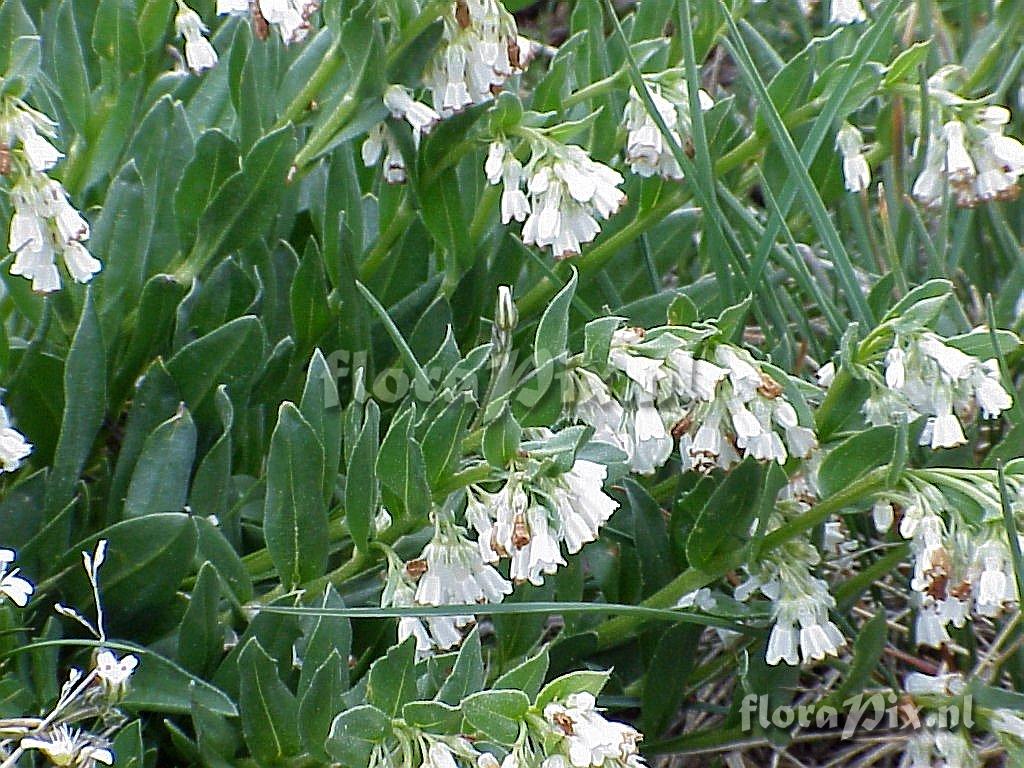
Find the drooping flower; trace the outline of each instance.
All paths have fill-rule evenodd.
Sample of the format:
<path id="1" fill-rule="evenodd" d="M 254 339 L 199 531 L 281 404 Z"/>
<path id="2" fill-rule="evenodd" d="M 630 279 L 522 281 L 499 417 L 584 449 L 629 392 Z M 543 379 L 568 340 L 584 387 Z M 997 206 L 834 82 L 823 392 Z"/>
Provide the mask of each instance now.
<path id="1" fill-rule="evenodd" d="M 659 175 L 667 179 L 682 180 L 683 173 L 668 143 L 635 87 L 631 92 L 624 116 L 627 131 L 626 160 L 633 172 L 644 177 Z M 671 70 L 656 77 L 648 78 L 648 90 L 653 104 L 676 144 L 685 150 L 692 147 L 692 124 L 687 84 L 677 72 Z M 715 104 L 709 94 L 702 89 L 697 92 L 701 110 L 709 110 Z"/>
<path id="2" fill-rule="evenodd" d="M 443 117 L 447 117 L 473 104 L 478 104 L 492 98 L 494 92 L 502 87 L 509 76 L 526 63 L 521 58 L 515 21 L 498 0 L 454 0 L 442 18 L 444 25 L 441 42 L 424 71 L 424 80 L 432 92 L 434 109 Z"/>
<path id="3" fill-rule="evenodd" d="M 175 19 L 175 25 L 176 33 L 185 39 L 185 56 L 188 67 L 194 72 L 201 72 L 215 66 L 218 60 L 218 55 L 206 36 L 209 30 L 197 13 L 182 0 L 177 0 L 177 13 Z"/>
<path id="4" fill-rule="evenodd" d="M 0 472 L 12 472 L 18 469 L 22 463 L 31 453 L 33 447 L 20 432 L 13 427 L 6 407 L 0 402 Z"/>
<path id="5" fill-rule="evenodd" d="M 543 716 L 550 733 L 550 738 L 559 754 L 568 759 L 568 765 L 577 768 L 610 768 L 614 766 L 627 766 L 637 768 L 644 765 L 638 751 L 638 745 L 643 735 L 626 724 L 607 720 L 598 709 L 594 695 L 585 691 L 568 695 L 564 701 L 554 701 L 544 707 Z M 544 764 L 565 766 L 565 762 L 553 762 L 551 755 Z"/>
<path id="6" fill-rule="evenodd" d="M 626 197 L 618 188 L 624 181 L 621 175 L 609 167 L 591 159 L 583 148 L 575 145 L 563 145 L 545 139 L 543 146 L 536 147 L 526 170 L 530 212 L 523 228 L 523 242 L 543 248 L 550 247 L 556 260 L 581 254 L 581 245 L 592 241 L 601 230 L 597 219 L 607 219 L 626 203 Z"/>
<path id="7" fill-rule="evenodd" d="M 319 8 L 320 4 L 319 0 L 217 0 L 217 15 L 256 15 L 261 24 L 275 26 L 284 44 L 291 44 L 303 41 L 307 36 L 311 28 L 310 20 Z"/>
<path id="8" fill-rule="evenodd" d="M 1012 200 L 1019 194 L 1018 180 L 1024 173 L 1024 143 L 1003 133 L 1010 120 L 1010 110 L 998 105 L 981 106 L 963 99 L 948 89 L 954 73 L 944 67 L 929 80 L 935 117 L 922 171 L 913 185 L 913 196 L 926 207 L 939 206 L 948 190 L 959 206 L 968 207 L 994 200 Z"/>
<path id="9" fill-rule="evenodd" d="M 427 105 L 415 100 L 410 90 L 400 85 L 391 85 L 386 89 L 383 99 L 385 105 L 395 119 L 404 119 L 412 128 L 414 145 L 418 147 L 422 136 L 428 134 L 435 124 L 439 121 L 440 117 L 436 111 Z"/>
<path id="10" fill-rule="evenodd" d="M 501 602 L 504 596 L 511 593 L 513 587 L 493 567 L 482 558 L 478 546 L 464 536 L 463 530 L 448 520 L 438 520 L 434 537 L 425 547 L 419 559 L 424 570 L 416 589 L 416 600 L 419 604 L 435 606 Z"/>
<path id="11" fill-rule="evenodd" d="M 384 123 L 380 123 L 369 131 L 361 149 L 361 156 L 365 166 L 370 167 L 375 166 L 383 152 L 384 156 L 384 168 L 383 175 L 386 182 L 390 184 L 400 184 L 406 182 L 406 170 L 404 160 L 396 142 Z"/>
<path id="12" fill-rule="evenodd" d="M 404 642 L 409 637 L 415 637 L 417 657 L 424 658 L 439 650 L 444 651 L 458 646 L 462 641 L 463 637 L 460 629 L 474 621 L 472 616 L 431 616 L 427 617 L 403 616 L 398 621 L 398 643 Z M 381 597 L 381 607 L 407 608 L 417 605 L 416 599 L 416 584 L 408 566 L 400 562 L 393 554 L 389 552 L 389 566 L 386 584 Z M 412 570 L 418 575 L 420 563 L 413 563 Z"/>
<path id="13" fill-rule="evenodd" d="M 501 220 L 504 225 L 513 220 L 523 223 L 530 213 L 530 205 L 525 194 L 522 190 L 523 174 L 523 166 L 503 141 L 495 141 L 490 145 L 485 166 L 485 173 L 490 184 L 495 185 L 502 182 L 503 188 L 501 199 Z"/>
<path id="14" fill-rule="evenodd" d="M 863 138 L 859 130 L 846 122 L 837 134 L 836 145 L 842 158 L 844 180 L 846 189 L 851 192 L 858 193 L 864 191 L 869 187 L 871 179 L 871 171 L 864 154 Z"/>

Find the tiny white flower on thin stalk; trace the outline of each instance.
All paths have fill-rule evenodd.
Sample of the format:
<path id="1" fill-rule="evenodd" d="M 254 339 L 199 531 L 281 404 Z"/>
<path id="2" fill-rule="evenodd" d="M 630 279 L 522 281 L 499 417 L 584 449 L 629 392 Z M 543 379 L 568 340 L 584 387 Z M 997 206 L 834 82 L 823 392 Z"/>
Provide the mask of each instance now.
<path id="1" fill-rule="evenodd" d="M 642 737 L 639 732 L 625 724 L 607 720 L 597 708 L 594 695 L 585 691 L 568 695 L 563 701 L 554 701 L 544 707 L 543 716 L 550 734 L 545 740 L 555 744 L 562 761 L 550 762 L 555 755 L 549 756 L 544 765 L 586 768 L 610 768 L 614 766 L 644 766 L 637 750 Z M 568 765 L 563 762 L 568 757 Z"/>
<path id="2" fill-rule="evenodd" d="M 400 184 L 406 182 L 406 170 L 403 158 L 397 144 L 384 123 L 380 123 L 370 130 L 361 148 L 361 156 L 365 167 L 375 166 L 383 152 L 384 156 L 384 170 L 383 175 L 386 182 L 390 184 Z"/>
<path id="3" fill-rule="evenodd" d="M 177 0 L 177 13 L 175 19 L 175 28 L 178 35 L 184 38 L 186 63 L 193 72 L 201 72 L 215 66 L 218 60 L 218 55 L 206 36 L 209 30 L 197 13 L 182 0 Z"/>
<path id="4" fill-rule="evenodd" d="M 398 628 L 397 639 L 400 644 L 410 637 L 415 637 L 417 658 L 424 658 L 439 650 L 447 650 L 458 646 L 463 640 L 460 628 L 472 622 L 472 617 L 433 616 L 429 617 L 405 616 L 398 619 Z M 407 568 L 390 550 L 388 554 L 389 565 L 386 584 L 381 597 L 381 607 L 411 607 L 415 605 L 416 585 Z"/>
<path id="5" fill-rule="evenodd" d="M 112 700 L 117 700 L 124 696 L 127 689 L 129 680 L 140 662 L 134 654 L 127 654 L 119 659 L 112 651 L 102 650 L 96 656 L 96 675 L 108 697 Z"/>
<path id="6" fill-rule="evenodd" d="M 217 0 L 216 11 L 218 15 L 248 15 L 257 11 L 264 21 L 275 28 L 285 44 L 293 44 L 303 41 L 307 36 L 311 28 L 310 19 L 320 6 L 319 0 Z"/>
<path id="7" fill-rule="evenodd" d="M 9 600 L 19 607 L 24 607 L 28 602 L 29 598 L 34 591 L 34 587 L 30 581 L 19 575 L 19 569 L 15 568 L 8 572 L 8 568 L 15 562 L 16 553 L 9 549 L 0 549 L 0 598 Z"/>
<path id="8" fill-rule="evenodd" d="M 76 768 L 91 768 L 97 763 L 113 766 L 114 756 L 110 749 L 96 742 L 80 730 L 73 729 L 62 723 L 51 727 L 43 733 L 22 738 L 18 745 L 24 750 L 35 750 L 41 753 L 56 766 L 72 766 Z"/>

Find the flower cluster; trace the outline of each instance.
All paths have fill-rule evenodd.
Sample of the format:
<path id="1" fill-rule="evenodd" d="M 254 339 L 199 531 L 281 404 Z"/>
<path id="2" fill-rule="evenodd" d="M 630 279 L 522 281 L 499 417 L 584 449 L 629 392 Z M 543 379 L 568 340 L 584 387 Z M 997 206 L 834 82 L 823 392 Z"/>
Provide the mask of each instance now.
<path id="1" fill-rule="evenodd" d="M 950 642 L 947 626 L 961 627 L 973 616 L 996 618 L 1020 602 L 1009 544 L 1002 522 L 1001 502 L 994 473 L 989 470 L 930 469 L 910 471 L 900 491 L 881 494 L 873 506 L 876 526 L 882 529 L 893 522 L 895 509 L 899 511 L 899 535 L 911 542 L 914 571 L 909 585 L 916 596 L 918 608 L 915 633 L 918 644 L 938 648 Z M 981 522 L 975 522 L 955 499 L 964 493 L 979 506 Z M 1012 475 L 1007 477 L 1007 484 L 1016 500 L 1021 497 L 1018 479 Z"/>
<path id="2" fill-rule="evenodd" d="M 175 29 L 178 36 L 183 37 L 185 42 L 184 47 L 186 64 L 190 70 L 197 73 L 212 68 L 218 62 L 218 55 L 206 36 L 209 30 L 197 13 L 182 0 L 177 0 L 177 12 L 175 18 Z"/>
<path id="3" fill-rule="evenodd" d="M 626 146 L 626 161 L 633 173 L 646 177 L 657 175 L 667 179 L 682 180 L 683 173 L 664 136 L 637 91 L 633 87 L 624 115 L 624 121 L 628 132 Z M 692 124 L 687 84 L 676 70 L 668 70 L 655 77 L 645 78 L 648 91 L 656 110 L 667 127 L 674 142 L 685 151 L 692 153 Z M 709 110 L 715 104 L 709 94 L 702 89 L 697 92 L 701 110 Z"/>
<path id="4" fill-rule="evenodd" d="M 960 207 L 970 207 L 982 202 L 1013 199 L 1019 194 L 1018 179 L 1024 172 L 1024 145 L 1015 138 L 1003 134 L 1010 120 L 1009 109 L 996 105 L 980 105 L 975 101 L 967 101 L 949 90 L 950 82 L 956 78 L 958 72 L 945 67 L 929 79 L 930 94 L 934 106 L 930 140 L 925 154 L 924 167 L 913 186 L 913 196 L 928 208 L 940 205 L 948 192 Z"/>
<path id="5" fill-rule="evenodd" d="M 573 370 L 574 389 L 570 409 L 574 417 L 596 429 L 595 438 L 618 446 L 628 454 L 632 470 L 646 475 L 668 461 L 676 437 L 679 441 L 682 470 L 707 471 L 714 467 L 729 468 L 747 455 L 760 460 L 784 463 L 790 456 L 807 457 L 817 442 L 813 430 L 800 424 L 798 414 L 778 381 L 743 349 L 722 342 L 709 350 L 698 333 L 677 336 L 670 327 L 649 333 L 637 328 L 624 328 L 613 333 L 607 364 L 611 377 L 609 382 L 581 366 Z"/>
<path id="6" fill-rule="evenodd" d="M 0 732 L 5 735 L 0 751 L 7 765 L 14 765 L 23 753 L 38 753 L 55 765 L 91 768 L 97 764 L 114 765 L 114 754 L 111 748 L 111 723 L 123 722 L 123 717 L 115 708 L 127 692 L 130 679 L 140 661 L 131 653 L 119 658 L 111 650 L 102 648 L 94 655 L 92 668 L 87 672 L 72 667 L 56 702 L 45 717 L 0 718 Z M 97 620 L 95 626 L 75 611 L 58 605 L 58 613 L 82 622 L 99 641 L 106 641 L 98 589 L 98 570 L 104 562 L 107 541 L 100 540 L 93 554 L 83 552 L 83 563 L 96 600 Z M 15 552 L 0 548 L 0 601 L 6 599 L 23 608 L 33 592 L 33 585 L 15 569 L 8 572 L 7 568 L 15 560 Z M 83 728 L 80 723 L 94 720 L 95 728 Z M 8 753 L 7 744 L 13 745 L 16 751 Z"/>
<path id="7" fill-rule="evenodd" d="M 284 44 L 291 44 L 303 41 L 307 36 L 311 28 L 310 19 L 320 6 L 319 0 L 217 0 L 217 15 L 251 15 L 258 33 L 262 36 L 266 37 L 268 25 L 276 28 Z"/>
<path id="8" fill-rule="evenodd" d="M 826 581 L 813 574 L 812 569 L 820 563 L 820 554 L 807 538 L 797 537 L 773 552 L 765 559 L 748 567 L 750 578 L 734 590 L 736 600 L 747 601 L 757 590 L 771 601 L 773 625 L 766 649 L 766 662 L 772 666 L 784 662 L 789 665 L 820 661 L 829 656 L 837 656 L 847 642 L 838 628 L 829 618 L 829 612 L 836 604 Z M 769 521 L 768 530 L 774 530 L 785 522 L 787 509 L 806 509 L 805 493 L 795 493 L 793 487 L 787 486 L 781 493 L 780 502 Z"/>
<path id="9" fill-rule="evenodd" d="M 468 488 L 466 519 L 477 532 L 480 557 L 493 564 L 504 558 L 510 559 L 510 578 L 517 582 L 527 581 L 536 585 L 543 584 L 544 576 L 553 574 L 566 563 L 561 553 L 562 544 L 570 555 L 579 552 L 584 544 L 596 539 L 599 531 L 618 507 L 618 503 L 602 491 L 607 472 L 606 466 L 577 458 L 569 471 L 553 477 L 538 475 L 531 481 L 526 471 L 513 472 L 504 486 L 497 493 L 489 493 L 477 487 Z"/>
<path id="10" fill-rule="evenodd" d="M 433 106 L 442 116 L 447 117 L 473 104 L 481 103 L 491 98 L 494 92 L 502 87 L 509 76 L 526 63 L 520 45 L 515 20 L 498 0 L 454 0 L 443 15 L 444 30 L 442 40 L 424 72 L 424 79 L 433 96 Z"/>
<path id="11" fill-rule="evenodd" d="M 608 219 L 626 203 L 626 197 L 619 188 L 624 180 L 620 173 L 601 163 L 593 160 L 581 146 L 562 144 L 537 134 L 531 137 L 532 155 L 524 171 L 529 199 L 528 205 L 514 192 L 518 186 L 515 172 L 508 176 L 502 172 L 506 194 L 513 193 L 507 202 L 514 219 L 526 214 L 522 234 L 524 243 L 550 249 L 556 260 L 580 254 L 582 244 L 591 242 L 601 230 L 597 219 Z"/>
<path id="12" fill-rule="evenodd" d="M 928 418 L 919 442 L 934 449 L 955 447 L 966 442 L 959 415 L 966 416 L 976 408 L 984 418 L 995 418 L 1012 405 L 1012 398 L 1002 385 L 997 361 L 993 359 L 983 361 L 962 351 L 930 331 L 896 332 L 892 346 L 885 355 L 884 385 L 876 380 L 874 390 L 864 406 L 866 417 L 870 423 L 877 425 L 924 416 Z"/>
<path id="13" fill-rule="evenodd" d="M 10 180 L 9 194 L 14 210 L 9 232 L 8 249 L 16 255 L 9 271 L 31 280 L 34 291 L 51 292 L 61 288 L 61 279 L 56 263 L 57 255 L 61 257 L 71 277 L 78 282 L 88 282 L 101 268 L 100 262 L 91 255 L 84 244 L 90 236 L 89 224 L 72 205 L 63 186 L 45 174 L 64 156 L 49 141 L 55 136 L 55 123 L 14 96 L 1 96 L 0 101 L 0 148 L 3 156 L 0 173 Z"/>
<path id="14" fill-rule="evenodd" d="M 414 145 L 419 146 L 422 136 L 428 134 L 441 117 L 429 106 L 414 99 L 410 90 L 400 85 L 391 85 L 386 90 L 382 100 L 395 120 L 404 120 L 411 126 Z M 375 166 L 383 152 L 384 156 L 384 178 L 387 183 L 394 184 L 404 183 L 406 179 L 405 163 L 397 143 L 385 123 L 379 123 L 369 131 L 361 149 L 362 160 L 367 167 Z"/>

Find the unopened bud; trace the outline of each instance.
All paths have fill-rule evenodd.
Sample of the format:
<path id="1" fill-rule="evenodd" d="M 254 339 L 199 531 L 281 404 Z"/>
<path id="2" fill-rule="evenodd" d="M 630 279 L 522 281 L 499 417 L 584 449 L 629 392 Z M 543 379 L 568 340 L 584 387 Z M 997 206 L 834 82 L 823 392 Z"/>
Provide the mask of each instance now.
<path id="1" fill-rule="evenodd" d="M 512 298 L 512 290 L 510 286 L 504 285 L 498 287 L 498 296 L 495 314 L 495 325 L 502 331 L 506 333 L 511 333 L 515 328 L 518 322 L 518 312 L 515 304 Z"/>

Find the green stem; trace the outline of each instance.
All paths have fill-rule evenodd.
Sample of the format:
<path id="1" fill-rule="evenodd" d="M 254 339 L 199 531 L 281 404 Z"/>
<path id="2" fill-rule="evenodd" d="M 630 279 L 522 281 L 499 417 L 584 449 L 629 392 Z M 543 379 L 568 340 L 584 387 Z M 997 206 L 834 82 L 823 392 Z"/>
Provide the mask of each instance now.
<path id="1" fill-rule="evenodd" d="M 881 467 L 872 471 L 827 499 L 820 502 L 798 518 L 768 534 L 761 543 L 759 554 L 775 548 L 819 524 L 830 516 L 884 487 L 888 467 Z M 641 603 L 643 607 L 666 608 L 674 606 L 681 597 L 714 582 L 743 561 L 743 552 L 735 552 L 712 572 L 707 572 L 691 567 L 678 576 L 666 586 Z M 620 644 L 634 636 L 636 630 L 644 621 L 643 616 L 620 616 L 604 622 L 596 628 L 598 648 L 604 650 Z"/>
<path id="2" fill-rule="evenodd" d="M 339 54 L 340 38 L 337 37 L 307 82 L 289 104 L 275 125 L 274 131 L 290 123 L 295 123 L 307 112 L 321 90 L 341 66 L 342 58 Z"/>
<path id="3" fill-rule="evenodd" d="M 348 92 L 342 98 L 329 117 L 322 124 L 315 128 L 306 143 L 296 156 L 294 165 L 300 169 L 318 156 L 334 137 L 350 120 L 354 116 L 359 105 L 359 100 L 352 92 Z"/>

